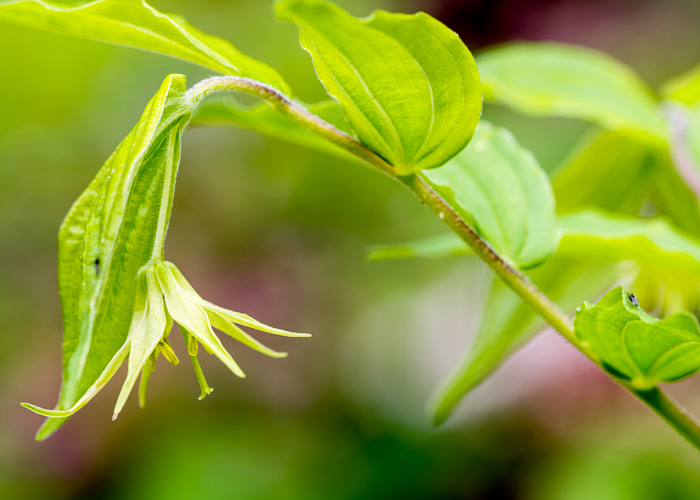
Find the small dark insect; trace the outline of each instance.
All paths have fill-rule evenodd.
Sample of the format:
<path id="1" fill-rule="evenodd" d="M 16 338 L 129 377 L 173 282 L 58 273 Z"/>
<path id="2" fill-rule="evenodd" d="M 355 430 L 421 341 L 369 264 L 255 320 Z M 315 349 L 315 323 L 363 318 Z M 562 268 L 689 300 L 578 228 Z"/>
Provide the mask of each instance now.
<path id="1" fill-rule="evenodd" d="M 629 299 L 633 305 L 639 307 L 639 302 L 635 295 L 634 294 L 630 294 L 629 297 Z"/>
<path id="2" fill-rule="evenodd" d="M 94 262 L 95 274 L 98 275 L 99 275 L 100 269 L 100 261 L 99 257 L 97 258 L 96 258 Z"/>

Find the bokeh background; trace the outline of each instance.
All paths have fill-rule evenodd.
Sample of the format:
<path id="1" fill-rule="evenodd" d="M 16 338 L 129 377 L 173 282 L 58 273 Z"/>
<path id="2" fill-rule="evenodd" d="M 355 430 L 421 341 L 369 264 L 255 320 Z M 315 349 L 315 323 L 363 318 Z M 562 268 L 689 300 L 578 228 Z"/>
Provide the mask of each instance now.
<path id="1" fill-rule="evenodd" d="M 372 171 L 244 130 L 198 128 L 187 131 L 166 252 L 205 298 L 284 328 L 314 333 L 311 339 L 269 339 L 270 346 L 290 352 L 289 358 L 277 361 L 228 343 L 249 378 L 237 380 L 215 358 L 205 356 L 201 363 L 215 392 L 203 401 L 186 357 L 178 368 L 161 364 L 150 382 L 148 407 L 141 411 L 132 399 L 116 423 L 109 419 L 123 373 L 45 444 L 32 441 L 41 419 L 18 406 L 22 400 L 52 406 L 60 385 L 61 322 L 56 280 L 56 232 L 66 211 L 138 117 L 166 74 L 184 72 L 191 84 L 209 75 L 207 70 L 152 54 L 0 24 L 0 498 L 413 499 L 692 499 L 700 497 L 700 457 L 657 418 L 613 384 L 552 333 L 540 335 L 463 403 L 458 413 L 442 428 L 432 429 L 425 410 L 432 393 L 465 352 L 478 322 L 488 271 L 472 258 L 367 264 L 365 247 L 440 233 L 441 224 L 398 185 Z M 652 86 L 700 62 L 700 3 L 696 0 L 497 0 L 346 0 L 336 2 L 361 17 L 378 8 L 407 12 L 426 10 L 457 31 L 472 50 L 514 39 L 555 40 L 595 47 L 631 64 Z M 240 49 L 277 67 L 303 101 L 312 102 L 326 98 L 293 26 L 275 21 L 269 1 L 153 0 L 158 9 L 184 14 L 197 28 L 230 40 Z M 488 105 L 484 116 L 511 129 L 551 172 L 589 126 L 573 120 L 528 118 Z M 669 388 L 693 410 L 700 413 L 700 384 L 692 379 Z M 185 352 L 181 338 L 173 334 L 175 351 Z"/>

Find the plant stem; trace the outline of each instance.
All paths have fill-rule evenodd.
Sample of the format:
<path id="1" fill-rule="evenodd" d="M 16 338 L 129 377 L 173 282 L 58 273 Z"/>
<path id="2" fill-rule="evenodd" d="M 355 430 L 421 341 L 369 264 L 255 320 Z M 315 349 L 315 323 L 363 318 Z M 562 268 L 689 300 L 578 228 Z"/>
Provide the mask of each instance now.
<path id="1" fill-rule="evenodd" d="M 326 122 L 286 96 L 273 87 L 249 78 L 229 76 L 212 77 L 198 83 L 187 92 L 196 106 L 205 97 L 213 93 L 229 91 L 245 93 L 263 99 L 275 110 L 311 132 L 316 134 L 390 176 L 395 177 L 394 170 L 392 166 L 352 137 Z"/>
<path id="2" fill-rule="evenodd" d="M 271 105 L 274 109 L 303 127 L 358 157 L 371 166 L 401 183 L 442 220 L 445 225 L 462 239 L 480 259 L 484 261 L 496 274 L 503 281 L 559 333 L 592 361 L 599 365 L 588 349 L 580 343 L 574 333 L 572 320 L 524 275 L 499 256 L 484 239 L 452 209 L 450 205 L 418 174 L 399 176 L 393 167 L 382 158 L 371 151 L 354 138 L 332 126 L 268 85 L 247 78 L 226 76 L 210 78 L 199 83 L 187 92 L 196 105 L 206 96 L 216 92 L 227 91 L 241 92 L 261 98 Z M 611 377 L 620 385 L 644 403 L 696 448 L 700 451 L 700 423 L 659 388 L 641 391 L 618 379 Z"/>

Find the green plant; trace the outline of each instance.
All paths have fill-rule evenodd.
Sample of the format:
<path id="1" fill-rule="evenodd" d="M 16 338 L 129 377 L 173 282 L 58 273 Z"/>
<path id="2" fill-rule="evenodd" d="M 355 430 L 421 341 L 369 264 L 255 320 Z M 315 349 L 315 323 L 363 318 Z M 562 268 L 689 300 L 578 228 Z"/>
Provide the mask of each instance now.
<path id="1" fill-rule="evenodd" d="M 697 309 L 700 286 L 700 216 L 697 175 L 700 164 L 700 68 L 663 86 L 664 107 L 632 70 L 598 52 L 556 44 L 520 43 L 489 49 L 475 59 L 454 33 L 426 14 L 404 15 L 380 11 L 361 21 L 324 0 L 281 0 L 275 7 L 276 16 L 299 25 L 302 45 L 311 55 L 318 77 L 334 100 L 306 106 L 293 98 L 289 87 L 273 69 L 238 52 L 226 41 L 199 32 L 180 18 L 160 13 L 141 0 L 102 0 L 71 7 L 40 0 L 0 2 L 0 19 L 36 28 L 136 47 L 187 60 L 221 73 L 187 89 L 183 75 L 169 75 L 127 138 L 122 142 L 69 212 L 59 234 L 59 283 L 64 319 L 63 382 L 55 410 L 24 405 L 48 418 L 36 437 L 44 440 L 96 394 L 128 356 L 128 375 L 115 409 L 115 418 L 141 372 L 140 402 L 144 403 L 146 383 L 160 353 L 173 364 L 178 361 L 167 340 L 174 319 L 179 323 L 204 396 L 210 392 L 196 358 L 199 342 L 239 376 L 243 374 L 212 331 L 213 327 L 268 355 L 285 355 L 265 348 L 235 325 L 287 336 L 302 336 L 266 326 L 245 315 L 222 309 L 200 298 L 174 266 L 164 260 L 163 245 L 171 209 L 183 130 L 190 123 L 224 122 L 256 130 L 367 165 L 398 181 L 442 220 L 452 233 L 429 240 L 372 249 L 371 260 L 473 253 L 491 267 L 495 277 L 476 344 L 437 397 L 433 410 L 436 423 L 446 420 L 456 403 L 547 323 L 628 391 L 646 404 L 699 449 L 700 424 L 660 390 L 657 384 L 682 379 L 700 370 L 700 330 L 695 316 L 681 309 Z M 584 119 L 599 126 L 551 181 L 508 131 L 480 120 L 482 97 L 531 115 L 557 115 Z M 573 321 L 564 312 L 611 287 L 617 262 L 634 260 L 635 291 L 647 307 L 669 316 L 660 321 L 642 310 L 635 296 L 615 287 L 594 306 L 584 302 Z M 245 93 L 264 101 L 250 108 L 239 104 L 231 94 Z"/>

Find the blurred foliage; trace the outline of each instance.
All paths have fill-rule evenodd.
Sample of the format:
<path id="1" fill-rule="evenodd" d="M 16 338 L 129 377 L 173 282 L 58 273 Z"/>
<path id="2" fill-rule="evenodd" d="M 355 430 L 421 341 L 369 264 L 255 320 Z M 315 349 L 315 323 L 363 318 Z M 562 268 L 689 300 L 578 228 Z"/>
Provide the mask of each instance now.
<path id="1" fill-rule="evenodd" d="M 232 380 L 210 357 L 201 361 L 215 392 L 200 403 L 196 383 L 188 371 L 164 369 L 152 379 L 147 409 L 139 411 L 132 402 L 117 423 L 108 422 L 117 383 L 42 446 L 32 441 L 39 418 L 18 407 L 22 399 L 51 405 L 59 384 L 61 324 L 56 288 L 56 233 L 66 211 L 137 118 L 166 73 L 185 72 L 190 85 L 211 73 L 201 68 L 142 52 L 4 25 L 0 29 L 2 79 L 0 83 L 0 320 L 0 422 L 0 498 L 475 498 L 578 499 L 697 498 L 700 467 L 691 449 L 556 340 L 543 338 L 503 368 L 517 374 L 491 380 L 446 429 L 432 431 L 423 412 L 431 391 L 454 363 L 474 326 L 484 293 L 485 269 L 465 257 L 417 265 L 414 261 L 365 264 L 362 250 L 373 243 L 408 240 L 439 232 L 441 224 L 407 194 L 377 173 L 247 131 L 203 128 L 187 131 L 167 251 L 203 296 L 224 306 L 233 305 L 270 324 L 315 333 L 312 341 L 290 348 L 290 358 L 279 362 L 242 350 L 233 352 L 250 376 L 244 381 Z M 697 26 L 700 12 L 694 1 L 594 2 L 576 17 L 578 2 L 494 2 L 345 0 L 336 2 L 358 16 L 378 7 L 407 12 L 422 8 L 437 16 L 475 46 L 514 37 L 547 38 L 590 45 L 607 51 L 638 68 L 649 81 L 663 81 L 700 60 Z M 239 49 L 276 67 L 304 101 L 315 102 L 326 97 L 297 38 L 297 28 L 275 22 L 269 2 L 252 0 L 194 2 L 167 0 L 154 2 L 158 8 L 183 14 L 195 26 L 232 41 Z M 486 108 L 484 117 L 511 129 L 551 172 L 566 156 L 588 126 L 571 120 L 526 118 L 499 108 Z M 676 388 L 697 412 L 699 382 L 691 380 Z M 480 4 L 490 17 L 464 16 Z M 477 36 L 486 26 L 499 27 L 493 36 Z M 528 13 L 516 27 L 513 20 L 516 13 Z M 648 19 L 660 20 L 653 31 Z"/>

